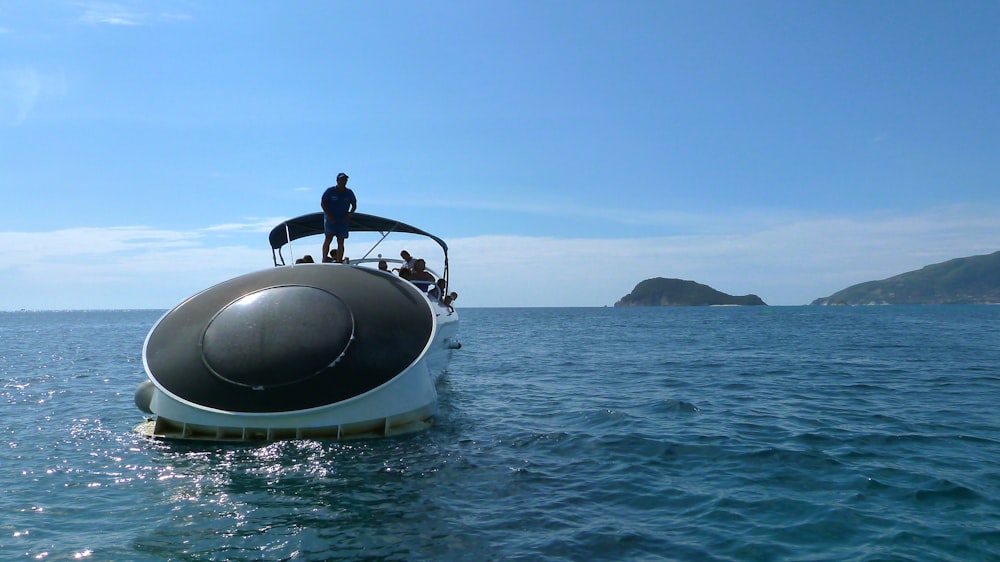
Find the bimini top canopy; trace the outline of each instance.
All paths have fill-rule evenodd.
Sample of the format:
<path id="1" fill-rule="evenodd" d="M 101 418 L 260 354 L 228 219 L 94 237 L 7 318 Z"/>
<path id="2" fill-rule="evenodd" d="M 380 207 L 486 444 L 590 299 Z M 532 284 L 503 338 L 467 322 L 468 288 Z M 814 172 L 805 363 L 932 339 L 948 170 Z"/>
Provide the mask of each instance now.
<path id="1" fill-rule="evenodd" d="M 280 250 L 283 246 L 301 238 L 316 235 L 322 235 L 324 231 L 324 218 L 322 212 L 316 212 L 287 220 L 273 228 L 269 236 L 269 241 L 273 252 L 280 254 Z M 447 265 L 447 245 L 444 240 L 425 231 L 396 220 L 362 213 L 355 213 L 351 220 L 349 228 L 350 232 L 379 232 L 384 239 L 388 234 L 395 232 L 414 234 L 425 236 L 437 242 L 444 252 Z M 275 264 L 278 265 L 278 255 L 275 255 Z"/>

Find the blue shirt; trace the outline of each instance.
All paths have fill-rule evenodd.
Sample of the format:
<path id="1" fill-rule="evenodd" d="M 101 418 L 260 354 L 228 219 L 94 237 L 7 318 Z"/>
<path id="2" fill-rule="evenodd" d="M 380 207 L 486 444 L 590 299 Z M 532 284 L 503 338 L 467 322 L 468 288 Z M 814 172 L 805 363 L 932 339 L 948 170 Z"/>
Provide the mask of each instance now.
<path id="1" fill-rule="evenodd" d="M 338 190 L 336 185 L 327 189 L 321 197 L 321 204 L 324 208 L 329 210 L 330 214 L 336 219 L 345 217 L 352 205 L 356 205 L 356 198 L 354 193 L 351 189 L 347 188 L 342 192 Z"/>

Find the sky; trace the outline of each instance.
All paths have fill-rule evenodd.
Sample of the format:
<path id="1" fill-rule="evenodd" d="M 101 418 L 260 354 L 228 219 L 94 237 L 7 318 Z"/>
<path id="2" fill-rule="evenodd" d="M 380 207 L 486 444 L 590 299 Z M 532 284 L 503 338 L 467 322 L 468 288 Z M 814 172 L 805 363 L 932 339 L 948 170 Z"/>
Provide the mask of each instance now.
<path id="1" fill-rule="evenodd" d="M 320 210 L 319 197 L 341 171 L 348 173 L 361 212 L 398 219 L 445 238 L 449 247 L 451 285 L 465 307 L 609 306 L 652 276 L 693 280 L 733 295 L 756 294 L 770 305 L 803 305 L 847 287 L 951 259 L 1000 251 L 1000 3 L 991 0 L 850 2 L 815 1 L 533 0 L 421 2 L 38 0 L 0 3 L 0 310 L 170 308 L 194 293 L 237 275 L 273 266 L 266 233 L 281 220 Z M 388 240 L 376 251 L 394 255 L 405 246 L 434 266 L 441 254 L 419 240 Z M 346 255 L 356 257 L 370 249 L 363 236 L 351 235 Z M 295 245 L 295 252 L 320 254 L 321 238 Z"/>

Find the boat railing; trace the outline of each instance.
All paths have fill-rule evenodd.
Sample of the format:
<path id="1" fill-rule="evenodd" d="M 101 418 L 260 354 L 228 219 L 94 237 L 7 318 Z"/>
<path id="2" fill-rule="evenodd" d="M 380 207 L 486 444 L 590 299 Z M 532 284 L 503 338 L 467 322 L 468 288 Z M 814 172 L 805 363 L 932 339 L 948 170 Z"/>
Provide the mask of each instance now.
<path id="1" fill-rule="evenodd" d="M 449 265 L 448 248 L 444 240 L 426 231 L 393 219 L 362 213 L 355 213 L 349 226 L 351 232 L 365 232 L 377 234 L 378 238 L 364 254 L 362 259 L 368 259 L 389 235 L 395 233 L 412 234 L 428 238 L 436 242 L 443 252 L 443 269 L 441 274 L 436 276 L 445 279 L 446 289 L 449 285 Z M 287 265 L 281 248 L 288 245 L 291 261 L 295 261 L 291 248 L 292 241 L 324 233 L 324 223 L 323 212 L 314 212 L 284 221 L 272 229 L 269 235 L 269 242 L 272 249 L 272 258 L 276 267 Z"/>
<path id="2" fill-rule="evenodd" d="M 342 264 L 333 264 L 327 261 L 326 265 L 340 265 L 372 267 L 377 268 L 379 261 L 384 261 L 388 264 L 388 273 L 395 273 L 396 270 L 405 263 L 402 259 L 377 257 L 375 258 L 361 258 L 356 260 L 352 259 Z M 426 271 L 430 272 L 436 279 L 441 277 L 437 271 L 429 267 L 425 267 Z"/>
<path id="3" fill-rule="evenodd" d="M 379 261 L 385 261 L 389 267 L 386 273 L 396 275 L 395 271 L 405 263 L 402 259 L 378 257 L 375 258 L 362 258 L 355 260 L 351 260 L 342 264 L 337 264 L 328 262 L 321 265 L 336 266 L 363 267 L 371 269 L 377 269 Z M 430 288 L 434 286 L 435 282 L 418 280 L 406 280 L 426 294 L 428 294 Z M 441 276 L 434 269 L 427 267 L 426 270 L 436 278 L 440 280 Z M 307 264 L 291 264 L 287 267 L 294 267 Z M 307 265 L 315 265 L 315 263 L 311 263 Z"/>

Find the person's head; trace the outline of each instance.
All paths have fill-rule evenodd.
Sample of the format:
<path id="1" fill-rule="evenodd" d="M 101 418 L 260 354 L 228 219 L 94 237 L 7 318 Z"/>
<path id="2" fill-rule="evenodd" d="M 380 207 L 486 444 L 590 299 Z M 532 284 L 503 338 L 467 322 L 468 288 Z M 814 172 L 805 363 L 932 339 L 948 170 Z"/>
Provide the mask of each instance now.
<path id="1" fill-rule="evenodd" d="M 452 301 L 457 300 L 458 296 L 457 292 L 451 292 L 448 296 L 450 297 Z"/>
<path id="2" fill-rule="evenodd" d="M 387 260 L 379 260 L 378 265 L 378 269 L 382 271 L 388 271 L 388 265 L 386 261 Z"/>
<path id="3" fill-rule="evenodd" d="M 409 261 L 411 258 L 411 256 L 407 250 L 402 250 L 400 253 L 401 258 L 406 261 Z"/>
<path id="4" fill-rule="evenodd" d="M 446 282 L 444 278 L 439 278 L 437 281 L 437 286 L 441 288 L 442 290 L 445 288 Z"/>
<path id="5" fill-rule="evenodd" d="M 342 172 L 337 175 L 337 187 L 346 187 L 347 182 L 349 177 L 346 173 Z"/>
<path id="6" fill-rule="evenodd" d="M 414 263 L 414 270 L 419 272 L 424 270 L 426 266 L 425 260 L 421 259 L 417 259 Z"/>

